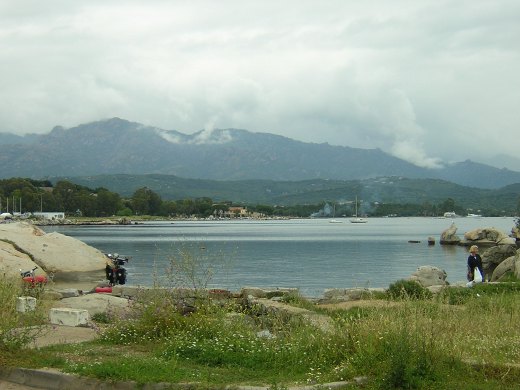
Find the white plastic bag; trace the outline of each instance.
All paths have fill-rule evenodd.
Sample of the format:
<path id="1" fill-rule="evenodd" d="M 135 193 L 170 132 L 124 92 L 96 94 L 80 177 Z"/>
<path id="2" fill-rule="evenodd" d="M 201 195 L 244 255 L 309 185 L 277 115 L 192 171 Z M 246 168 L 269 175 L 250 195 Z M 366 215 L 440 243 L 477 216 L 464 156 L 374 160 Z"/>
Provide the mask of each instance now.
<path id="1" fill-rule="evenodd" d="M 474 271 L 474 276 L 473 281 L 476 283 L 481 283 L 483 280 L 483 278 L 477 266 L 476 268 L 475 266 Z"/>

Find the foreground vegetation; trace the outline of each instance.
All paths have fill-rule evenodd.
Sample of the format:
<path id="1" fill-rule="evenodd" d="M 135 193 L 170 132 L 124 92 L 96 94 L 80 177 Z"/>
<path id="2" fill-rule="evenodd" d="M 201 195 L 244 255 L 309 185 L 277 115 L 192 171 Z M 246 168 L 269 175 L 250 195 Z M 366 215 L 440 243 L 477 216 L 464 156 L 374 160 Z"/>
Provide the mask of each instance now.
<path id="1" fill-rule="evenodd" d="M 350 381 L 357 377 L 366 377 L 362 388 L 375 389 L 401 388 L 440 389 L 514 389 L 520 381 L 520 284 L 512 282 L 476 286 L 472 288 L 449 288 L 434 297 L 414 282 L 402 281 L 395 284 L 367 305 L 344 308 L 340 305 L 323 307 L 295 295 L 288 295 L 283 298 L 287 304 L 303 307 L 326 318 L 327 326 L 312 325 L 303 315 L 289 315 L 285 312 L 269 313 L 240 299 L 212 299 L 203 293 L 191 299 L 176 297 L 173 290 L 159 289 L 133 302 L 132 309 L 124 315 L 113 313 L 95 316 L 93 325 L 99 328 L 99 340 L 78 345 L 52 346 L 38 350 L 24 349 L 33 336 L 12 329 L 36 329 L 44 322 L 42 317 L 33 313 L 26 315 L 16 312 L 12 303 L 20 292 L 13 282 L 1 280 L 0 295 L 7 308 L 0 320 L 0 364 L 35 368 L 52 367 L 71 373 L 112 381 L 192 383 L 199 388 L 220 388 L 226 385 L 265 385 L 278 389 L 297 384 L 321 384 L 334 381 Z M 354 388 L 359 385 L 353 382 L 343 387 Z"/>

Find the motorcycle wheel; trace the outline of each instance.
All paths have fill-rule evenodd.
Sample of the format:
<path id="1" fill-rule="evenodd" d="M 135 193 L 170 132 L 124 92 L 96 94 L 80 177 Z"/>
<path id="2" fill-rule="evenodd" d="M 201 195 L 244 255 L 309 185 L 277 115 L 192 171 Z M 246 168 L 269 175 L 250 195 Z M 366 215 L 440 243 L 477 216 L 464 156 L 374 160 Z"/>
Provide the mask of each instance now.
<path id="1" fill-rule="evenodd" d="M 122 269 L 119 269 L 117 275 L 117 280 L 120 285 L 124 285 L 126 282 L 126 270 Z"/>
<path id="2" fill-rule="evenodd" d="M 109 273 L 107 274 L 107 278 L 109 282 L 110 285 L 115 285 L 116 283 L 116 275 L 115 271 L 111 269 Z"/>

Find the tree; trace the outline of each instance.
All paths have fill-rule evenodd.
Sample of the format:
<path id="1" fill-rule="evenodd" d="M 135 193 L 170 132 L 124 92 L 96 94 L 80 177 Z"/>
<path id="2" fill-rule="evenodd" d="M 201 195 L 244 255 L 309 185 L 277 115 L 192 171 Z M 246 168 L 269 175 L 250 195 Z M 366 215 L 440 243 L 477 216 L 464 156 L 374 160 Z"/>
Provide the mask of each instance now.
<path id="1" fill-rule="evenodd" d="M 460 215 L 462 215 L 466 213 L 464 208 L 460 206 L 456 205 L 455 200 L 452 198 L 447 198 L 445 201 L 440 204 L 438 208 L 440 213 L 450 212 L 454 212 Z"/>
<path id="2" fill-rule="evenodd" d="M 176 202 L 174 201 L 163 201 L 161 206 L 161 210 L 160 214 L 166 216 L 173 216 L 178 214 L 178 207 Z"/>
<path id="3" fill-rule="evenodd" d="M 264 205 L 260 204 L 249 208 L 252 210 L 257 212 L 268 216 L 273 215 L 274 211 L 274 207 L 269 205 Z"/>
<path id="4" fill-rule="evenodd" d="M 196 208 L 195 212 L 199 215 L 205 217 L 207 217 L 212 214 L 214 209 L 213 206 L 213 200 L 207 197 L 202 197 L 204 198 L 199 198 L 195 200 L 195 208 Z"/>
<path id="5" fill-rule="evenodd" d="M 441 212 L 455 211 L 455 201 L 451 198 L 449 198 L 447 199 L 439 205 Z"/>
<path id="6" fill-rule="evenodd" d="M 97 215 L 102 216 L 108 216 L 115 215 L 122 207 L 121 199 L 119 194 L 113 193 L 104 188 L 97 189 L 96 207 L 97 205 Z"/>
<path id="7" fill-rule="evenodd" d="M 184 199 L 176 203 L 180 206 L 179 207 L 178 210 L 179 214 L 183 215 L 190 216 L 194 214 L 196 208 L 195 206 L 195 202 L 191 199 Z"/>
<path id="8" fill-rule="evenodd" d="M 142 187 L 135 191 L 132 197 L 132 203 L 133 209 L 136 214 L 147 215 L 158 215 L 161 210 L 162 201 L 159 195 L 154 192 L 150 189 L 146 187 Z"/>

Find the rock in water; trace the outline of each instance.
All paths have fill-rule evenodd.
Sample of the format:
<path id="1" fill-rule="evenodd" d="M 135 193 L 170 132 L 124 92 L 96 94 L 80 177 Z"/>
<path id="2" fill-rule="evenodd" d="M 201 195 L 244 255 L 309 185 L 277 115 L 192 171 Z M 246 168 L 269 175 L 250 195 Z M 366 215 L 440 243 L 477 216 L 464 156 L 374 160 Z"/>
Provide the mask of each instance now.
<path id="1" fill-rule="evenodd" d="M 455 245 L 459 244 L 460 240 L 460 239 L 456 234 L 457 228 L 456 226 L 453 222 L 450 227 L 441 233 L 440 242 L 441 245 Z"/>

